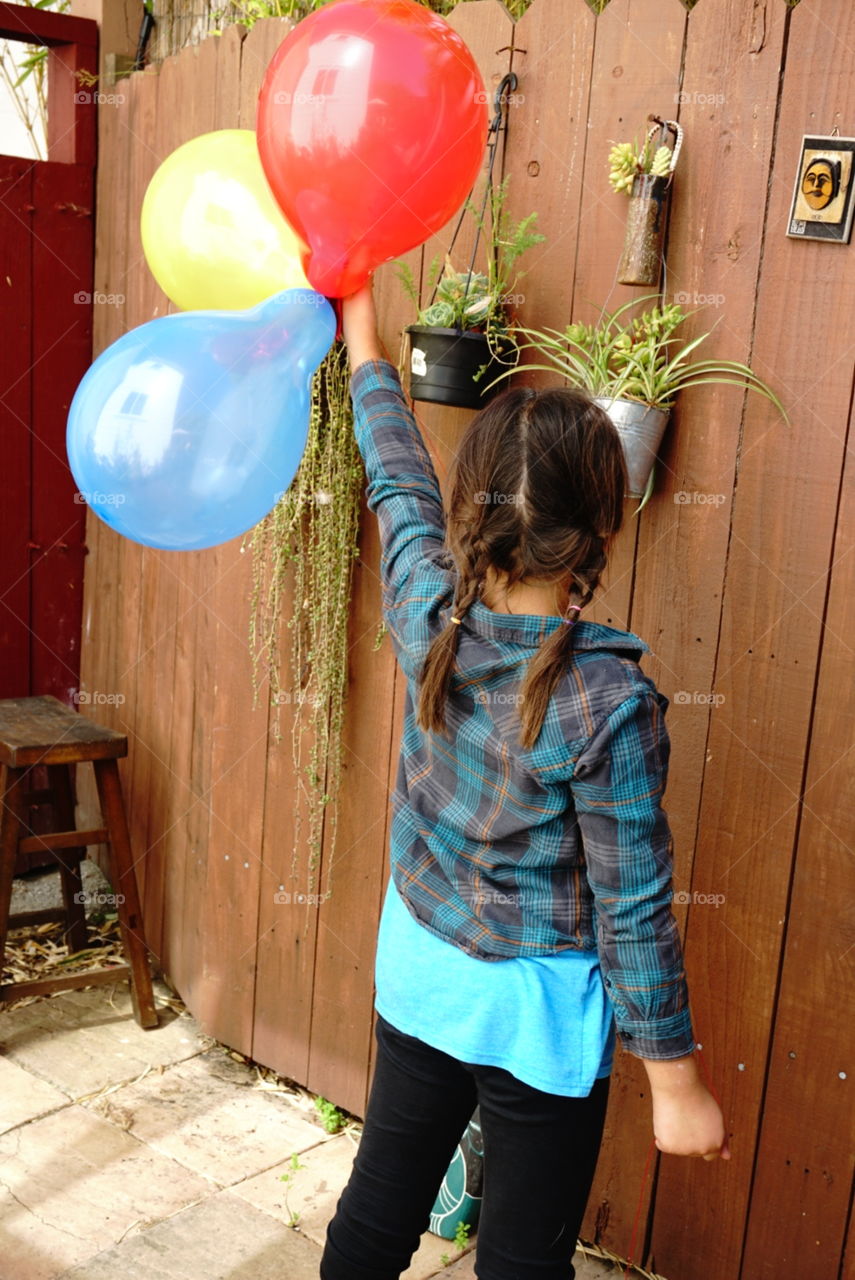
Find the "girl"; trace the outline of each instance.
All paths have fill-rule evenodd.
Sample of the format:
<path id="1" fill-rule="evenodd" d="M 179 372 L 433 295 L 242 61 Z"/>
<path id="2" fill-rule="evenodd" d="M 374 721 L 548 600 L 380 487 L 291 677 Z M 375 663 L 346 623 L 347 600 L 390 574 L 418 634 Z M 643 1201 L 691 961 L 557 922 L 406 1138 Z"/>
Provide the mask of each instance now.
<path id="1" fill-rule="evenodd" d="M 391 364 L 382 356 L 370 287 L 343 302 L 343 331 L 350 355 L 356 436 L 366 465 L 368 505 L 380 519 L 383 614 L 408 687 L 391 834 L 391 874 L 380 927 L 376 962 L 377 1056 L 362 1141 L 327 1235 L 321 1280 L 397 1280 L 417 1247 L 449 1160 L 477 1104 L 484 1142 L 484 1187 L 475 1261 L 479 1280 L 573 1280 L 572 1260 L 602 1137 L 616 1024 L 624 1049 L 642 1058 L 651 1084 L 655 1143 L 664 1153 L 729 1158 L 721 1112 L 697 1074 L 680 939 L 671 910 L 671 837 L 661 805 L 667 770 L 666 700 L 637 666 L 646 645 L 632 634 L 578 620 L 605 568 L 607 543 L 621 525 L 625 481 L 621 446 L 609 418 L 582 394 L 568 389 L 506 391 L 474 417 L 462 439 L 452 469 L 447 520 L 433 467 Z"/>

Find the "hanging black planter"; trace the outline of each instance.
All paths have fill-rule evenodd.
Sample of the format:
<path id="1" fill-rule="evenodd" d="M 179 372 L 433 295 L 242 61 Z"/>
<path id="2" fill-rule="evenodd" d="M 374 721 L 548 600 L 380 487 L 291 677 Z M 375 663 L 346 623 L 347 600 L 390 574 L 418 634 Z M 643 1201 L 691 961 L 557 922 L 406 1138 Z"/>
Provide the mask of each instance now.
<path id="1" fill-rule="evenodd" d="M 503 389 L 505 384 L 489 385 L 503 372 L 517 365 L 520 351 L 510 338 L 489 338 L 483 332 L 411 325 L 406 329 L 410 336 L 410 393 L 413 399 L 469 409 L 479 409 Z"/>

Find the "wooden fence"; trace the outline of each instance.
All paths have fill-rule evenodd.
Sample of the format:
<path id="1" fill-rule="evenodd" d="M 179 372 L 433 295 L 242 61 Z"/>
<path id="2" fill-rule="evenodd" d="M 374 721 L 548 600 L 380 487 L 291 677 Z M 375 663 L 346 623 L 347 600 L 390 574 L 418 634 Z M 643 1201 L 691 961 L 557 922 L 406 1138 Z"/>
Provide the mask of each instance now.
<path id="1" fill-rule="evenodd" d="M 667 296 L 711 301 L 703 319 L 718 320 L 710 352 L 749 363 L 780 390 L 793 419 L 788 430 L 767 403 L 732 389 L 704 388 L 684 395 L 669 431 L 655 496 L 641 517 L 627 521 L 596 616 L 641 633 L 654 652 L 646 667 L 671 700 L 673 755 L 668 805 L 676 840 L 676 882 L 698 1040 L 728 1117 L 734 1159 L 725 1164 L 657 1156 L 643 1196 L 643 1257 L 669 1280 L 854 1280 L 855 1250 L 846 1251 L 851 1185 L 853 800 L 855 468 L 848 443 L 855 360 L 855 250 L 785 237 L 802 134 L 853 131 L 855 10 L 834 0 L 806 0 L 792 10 L 781 0 L 701 0 L 690 12 L 677 0 L 613 0 L 598 18 L 582 0 L 537 0 L 515 27 L 497 0 L 470 0 L 450 19 L 474 51 L 490 88 L 511 68 L 520 78 L 501 157 L 517 216 L 536 208 L 547 243 L 532 254 L 521 313 L 530 324 L 560 326 L 632 296 L 615 282 L 627 204 L 606 185 L 608 144 L 640 134 L 649 111 L 681 120 L 687 133 L 674 190 L 668 244 Z M 150 943 L 159 962 L 208 1033 L 361 1114 L 371 1070 L 372 970 L 377 921 L 388 870 L 388 806 L 404 692 L 388 642 L 373 650 L 380 615 L 376 521 L 364 511 L 352 620 L 341 824 L 332 898 L 318 910 L 277 907 L 273 893 L 291 874 L 296 789 L 289 740 L 273 741 L 266 705 L 252 710 L 247 636 L 250 565 L 238 542 L 203 553 L 175 554 L 139 548 L 89 516 L 83 648 L 83 687 L 125 702 L 100 704 L 103 721 L 127 727 L 132 745 L 124 773 Z M 124 100 L 101 108 L 96 291 L 125 301 L 96 308 L 96 351 L 168 307 L 143 263 L 138 227 L 141 199 L 155 167 L 181 142 L 215 127 L 252 127 L 259 81 L 288 24 L 267 20 L 246 35 L 236 27 L 116 86 Z M 621 1053 L 585 1235 L 626 1254 L 650 1137 L 649 1097 L 640 1063 Z M 418 416 L 442 476 L 466 414 L 423 407 Z M 388 267 L 378 289 L 388 345 L 397 353 L 401 325 L 412 318 Z M 418 269 L 437 245 L 410 256 Z"/>

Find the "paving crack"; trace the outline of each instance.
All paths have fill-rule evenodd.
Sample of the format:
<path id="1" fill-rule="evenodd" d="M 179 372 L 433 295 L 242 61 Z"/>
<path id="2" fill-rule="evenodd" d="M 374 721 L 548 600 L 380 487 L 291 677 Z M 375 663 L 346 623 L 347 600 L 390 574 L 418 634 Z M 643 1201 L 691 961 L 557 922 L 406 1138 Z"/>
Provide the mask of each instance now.
<path id="1" fill-rule="evenodd" d="M 85 1236 L 81 1236 L 56 1222 L 43 1217 L 31 1206 L 27 1204 L 18 1197 L 6 1183 L 0 1181 L 0 1186 L 23 1211 L 33 1217 L 44 1226 L 50 1229 L 64 1234 L 77 1241 L 87 1244 L 92 1243 Z"/>

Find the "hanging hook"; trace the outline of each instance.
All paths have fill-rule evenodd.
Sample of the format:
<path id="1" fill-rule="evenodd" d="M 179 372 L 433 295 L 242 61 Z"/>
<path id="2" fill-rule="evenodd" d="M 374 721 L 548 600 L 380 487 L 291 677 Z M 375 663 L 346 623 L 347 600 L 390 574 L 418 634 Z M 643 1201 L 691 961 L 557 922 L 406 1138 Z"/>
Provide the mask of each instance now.
<path id="1" fill-rule="evenodd" d="M 683 129 L 677 121 L 663 120 L 651 112 L 648 116 L 648 122 L 652 124 L 647 136 L 649 141 L 656 132 L 656 126 L 660 126 L 660 131 L 658 145 L 665 145 L 666 130 L 673 134 L 674 140 L 669 168 L 668 178 L 669 184 L 673 176 L 683 139 Z"/>
<path id="2" fill-rule="evenodd" d="M 518 83 L 518 79 L 515 73 L 509 72 L 504 76 L 496 90 L 493 102 L 494 115 L 489 127 L 489 133 L 495 133 L 501 128 L 502 116 L 507 104 L 507 94 L 516 90 Z"/>
<path id="3" fill-rule="evenodd" d="M 494 114 L 489 126 L 487 138 L 488 161 L 484 194 L 477 220 L 477 229 L 464 289 L 464 300 L 468 295 L 487 208 L 492 190 L 492 181 L 497 149 L 498 135 L 502 127 L 502 116 L 508 104 L 508 94 L 517 90 L 518 78 L 515 73 L 509 72 L 503 77 L 494 94 L 493 105 Z M 473 187 L 456 224 L 446 256 L 446 261 L 450 261 L 450 255 L 458 236 L 465 216 L 470 207 L 471 198 L 474 191 Z M 429 306 L 433 303 L 437 293 L 441 277 L 441 273 L 432 290 Z"/>

